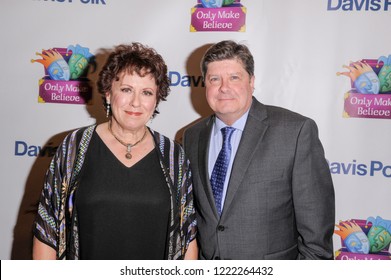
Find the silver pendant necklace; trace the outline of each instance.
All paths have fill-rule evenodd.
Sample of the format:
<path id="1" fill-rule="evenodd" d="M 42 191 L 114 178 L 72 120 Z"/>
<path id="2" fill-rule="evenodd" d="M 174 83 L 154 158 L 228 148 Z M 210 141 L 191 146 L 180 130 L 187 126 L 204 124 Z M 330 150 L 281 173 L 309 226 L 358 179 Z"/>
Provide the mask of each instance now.
<path id="1" fill-rule="evenodd" d="M 132 157 L 131 152 L 131 148 L 135 146 L 141 142 L 142 141 L 143 141 L 146 135 L 147 131 L 146 127 L 143 135 L 142 138 L 133 144 L 129 143 L 126 143 L 119 139 L 113 132 L 111 128 L 111 120 L 108 124 L 108 128 L 110 132 L 116 140 L 127 148 L 127 152 L 126 152 L 125 156 L 129 161 Z"/>

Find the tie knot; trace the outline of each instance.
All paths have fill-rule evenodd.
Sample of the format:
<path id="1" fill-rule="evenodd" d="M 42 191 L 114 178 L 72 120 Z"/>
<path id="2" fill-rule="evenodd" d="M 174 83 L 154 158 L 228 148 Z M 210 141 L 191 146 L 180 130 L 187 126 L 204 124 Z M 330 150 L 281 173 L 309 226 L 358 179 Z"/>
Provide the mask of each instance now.
<path id="1" fill-rule="evenodd" d="M 231 139 L 232 134 L 235 130 L 235 128 L 227 126 L 225 128 L 224 126 L 221 130 L 223 137 L 223 143 L 228 142 L 226 141 L 230 142 L 230 137 Z"/>

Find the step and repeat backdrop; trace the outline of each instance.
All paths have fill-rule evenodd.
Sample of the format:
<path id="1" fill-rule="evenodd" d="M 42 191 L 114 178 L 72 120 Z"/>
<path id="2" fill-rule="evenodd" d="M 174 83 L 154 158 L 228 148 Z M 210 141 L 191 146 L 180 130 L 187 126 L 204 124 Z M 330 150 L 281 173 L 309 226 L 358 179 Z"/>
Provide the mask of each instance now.
<path id="1" fill-rule="evenodd" d="M 391 42 L 389 37 L 391 22 L 391 1 L 387 0 L 228 0 L 222 1 L 172 0 L 168 1 L 98 0 L 2 0 L 0 4 L 1 72 L 0 78 L 1 108 L 0 176 L 1 180 L 0 215 L 1 230 L 0 259 L 31 259 L 32 225 L 45 172 L 52 156 L 64 136 L 72 129 L 106 121 L 103 104 L 95 86 L 98 74 L 109 52 L 115 45 L 137 41 L 155 48 L 167 61 L 171 83 L 171 92 L 167 100 L 159 105 L 160 114 L 150 123 L 150 127 L 180 142 L 184 128 L 211 112 L 206 102 L 199 64 L 203 53 L 213 43 L 226 39 L 243 42 L 249 47 L 255 58 L 255 95 L 261 102 L 284 107 L 313 118 L 317 123 L 335 186 L 336 198 L 336 214 L 334 242 L 336 259 L 390 259 L 391 218 Z M 70 69 L 65 73 L 59 73 L 58 69 Z"/>

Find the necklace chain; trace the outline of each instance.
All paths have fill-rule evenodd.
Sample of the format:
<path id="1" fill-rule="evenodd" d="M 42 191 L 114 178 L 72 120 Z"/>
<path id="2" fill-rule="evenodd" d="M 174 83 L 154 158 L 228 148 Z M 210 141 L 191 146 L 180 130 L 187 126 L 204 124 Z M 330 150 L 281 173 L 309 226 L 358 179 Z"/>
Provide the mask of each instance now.
<path id="1" fill-rule="evenodd" d="M 111 128 L 111 122 L 108 123 L 108 128 L 110 132 L 116 140 L 127 148 L 127 152 L 125 155 L 126 158 L 130 160 L 132 157 L 131 152 L 131 148 L 135 146 L 141 142 L 142 141 L 143 141 L 146 135 L 147 131 L 146 127 L 143 135 L 142 138 L 133 144 L 129 143 L 126 143 L 119 139 L 113 132 Z"/>

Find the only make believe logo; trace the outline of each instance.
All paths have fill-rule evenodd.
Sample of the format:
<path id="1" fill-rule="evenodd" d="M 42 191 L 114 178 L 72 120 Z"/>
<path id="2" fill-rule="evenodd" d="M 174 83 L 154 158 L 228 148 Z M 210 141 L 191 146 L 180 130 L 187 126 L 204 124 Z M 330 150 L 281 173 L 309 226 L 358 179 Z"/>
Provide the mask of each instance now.
<path id="1" fill-rule="evenodd" d="M 345 95 L 344 110 L 343 117 L 391 119 L 391 55 L 387 56 L 382 56 L 377 59 L 365 59 L 342 66 L 349 71 L 343 72 L 337 72 L 338 76 L 343 75 L 349 77 L 351 81 L 351 88 Z"/>
<path id="2" fill-rule="evenodd" d="M 386 220 L 379 216 L 375 217 L 371 216 L 366 219 L 352 219 L 341 221 L 335 225 L 338 228 L 334 230 L 335 235 L 340 235 L 342 247 L 335 254 L 337 260 L 391 260 L 391 255 L 389 249 L 391 241 L 391 220 Z"/>
<path id="3" fill-rule="evenodd" d="M 41 59 L 32 59 L 31 62 L 39 62 L 44 66 L 45 72 L 45 76 L 39 80 L 39 94 L 38 101 L 42 103 L 47 103 L 86 104 L 92 98 L 92 89 L 86 76 L 89 65 L 94 63 L 93 55 L 89 51 L 89 49 L 78 45 L 75 46 L 71 45 L 66 48 L 55 48 L 44 50 L 40 53 L 35 53 L 41 57 Z"/>
<path id="4" fill-rule="evenodd" d="M 235 31 L 244 32 L 246 27 L 245 24 L 247 10 L 240 2 L 240 0 L 198 0 L 196 5 L 191 10 L 191 23 L 190 30 L 191 32 L 208 31 Z"/>

